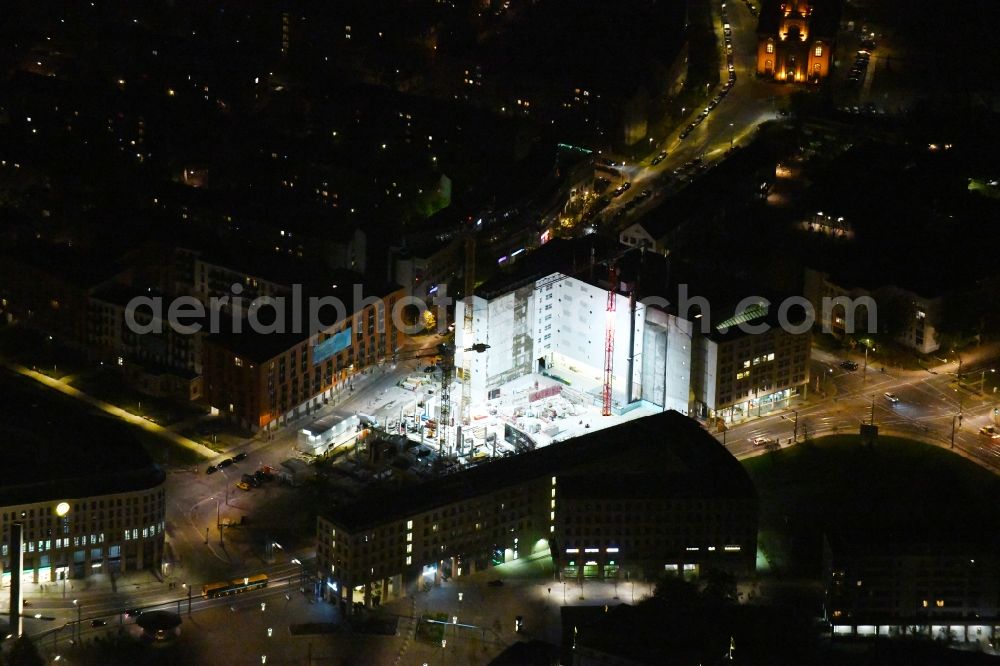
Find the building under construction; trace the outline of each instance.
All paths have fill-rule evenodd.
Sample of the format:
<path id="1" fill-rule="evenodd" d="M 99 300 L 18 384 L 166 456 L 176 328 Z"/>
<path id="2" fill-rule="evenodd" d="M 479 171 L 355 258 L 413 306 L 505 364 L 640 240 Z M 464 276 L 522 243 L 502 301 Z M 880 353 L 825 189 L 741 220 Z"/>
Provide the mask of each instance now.
<path id="1" fill-rule="evenodd" d="M 777 326 L 777 297 L 761 297 L 749 304 L 739 302 L 755 292 L 735 277 L 704 274 L 670 258 L 637 249 L 624 250 L 616 244 L 591 236 L 574 240 L 556 240 L 527 255 L 519 263 L 480 286 L 472 299 L 473 331 L 471 337 L 459 326 L 456 331 L 456 367 L 469 366 L 468 380 L 473 412 L 491 409 L 501 401 L 530 400 L 531 395 L 552 386 L 579 402 L 618 416 L 638 407 L 675 411 L 700 418 L 739 421 L 783 406 L 808 387 L 809 332 L 791 333 Z M 486 353 L 465 354 L 472 342 L 488 345 Z M 464 321 L 466 303 L 457 303 L 456 321 Z M 754 323 L 761 332 L 750 334 L 739 326 Z"/>

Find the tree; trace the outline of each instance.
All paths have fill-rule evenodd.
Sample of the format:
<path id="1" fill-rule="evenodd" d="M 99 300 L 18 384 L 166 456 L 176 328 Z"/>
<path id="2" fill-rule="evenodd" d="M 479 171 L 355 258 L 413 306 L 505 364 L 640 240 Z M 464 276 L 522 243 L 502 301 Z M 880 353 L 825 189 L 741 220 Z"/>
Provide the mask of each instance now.
<path id="1" fill-rule="evenodd" d="M 895 339 L 905 334 L 913 324 L 916 316 L 916 308 L 912 298 L 906 292 L 893 288 L 883 288 L 875 292 L 875 299 L 878 310 L 878 324 L 879 332 L 884 334 L 890 339 Z"/>
<path id="2" fill-rule="evenodd" d="M 664 575 L 656 582 L 653 597 L 661 600 L 673 608 L 691 608 L 696 606 L 700 600 L 697 586 L 676 575 Z"/>
<path id="3" fill-rule="evenodd" d="M 14 643 L 7 658 L 6 663 L 10 666 L 44 666 L 45 662 L 39 654 L 34 644 L 27 635 L 21 635 Z"/>
<path id="4" fill-rule="evenodd" d="M 709 599 L 724 602 L 732 602 L 736 600 L 737 594 L 736 577 L 730 573 L 716 569 L 709 569 L 701 577 L 704 584 L 703 592 L 703 596 Z"/>

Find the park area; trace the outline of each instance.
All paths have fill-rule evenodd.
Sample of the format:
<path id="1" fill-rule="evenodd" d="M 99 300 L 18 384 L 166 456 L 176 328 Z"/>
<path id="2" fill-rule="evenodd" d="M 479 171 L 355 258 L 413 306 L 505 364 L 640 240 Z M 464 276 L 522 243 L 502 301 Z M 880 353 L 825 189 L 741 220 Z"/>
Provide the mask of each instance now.
<path id="1" fill-rule="evenodd" d="M 1000 477 L 947 450 L 910 440 L 883 436 L 873 448 L 863 447 L 858 436 L 843 435 L 826 437 L 743 461 L 757 488 L 760 499 L 759 547 L 766 560 L 766 566 L 779 576 L 815 578 L 820 574 L 823 534 L 833 532 L 867 533 L 901 541 L 918 542 L 964 541 L 981 542 L 997 535 L 998 519 L 992 508 L 1000 505 Z"/>

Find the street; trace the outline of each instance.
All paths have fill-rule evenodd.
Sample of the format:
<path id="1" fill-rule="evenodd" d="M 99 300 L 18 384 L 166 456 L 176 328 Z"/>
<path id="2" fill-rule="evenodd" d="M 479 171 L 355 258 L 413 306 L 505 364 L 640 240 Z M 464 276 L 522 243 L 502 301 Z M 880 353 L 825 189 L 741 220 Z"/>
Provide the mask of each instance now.
<path id="1" fill-rule="evenodd" d="M 744 457 L 761 453 L 765 447 L 754 445 L 752 440 L 759 438 L 787 445 L 796 433 L 799 439 L 831 434 L 857 434 L 859 423 L 870 421 L 874 396 L 874 420 L 883 433 L 910 437 L 950 447 L 954 421 L 954 443 L 956 451 L 980 463 L 995 469 L 1000 465 L 1000 443 L 978 433 L 980 427 L 994 423 L 995 394 L 981 396 L 956 386 L 957 361 L 942 365 L 932 371 L 887 369 L 882 372 L 880 364 L 869 364 L 866 372 L 860 364 L 858 370 L 850 371 L 840 367 L 841 357 L 814 348 L 812 355 L 813 378 L 809 392 L 814 397 L 817 373 L 822 386 L 828 386 L 829 398 L 811 398 L 807 405 L 764 416 L 733 427 L 718 437 L 735 456 Z M 896 394 L 899 401 L 893 404 L 883 395 L 888 392 Z M 968 374 L 978 374 L 980 370 L 968 370 Z"/>

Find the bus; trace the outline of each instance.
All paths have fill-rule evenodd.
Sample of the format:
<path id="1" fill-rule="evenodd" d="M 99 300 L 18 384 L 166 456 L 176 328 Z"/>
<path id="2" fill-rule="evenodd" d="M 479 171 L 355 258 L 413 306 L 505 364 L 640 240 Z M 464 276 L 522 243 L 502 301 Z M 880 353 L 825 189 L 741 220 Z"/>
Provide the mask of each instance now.
<path id="1" fill-rule="evenodd" d="M 258 574 L 258 575 L 240 578 L 229 581 L 212 583 L 203 585 L 202 593 L 204 597 L 209 598 L 241 593 L 247 591 L 266 587 L 268 583 L 268 578 L 266 574 Z"/>

